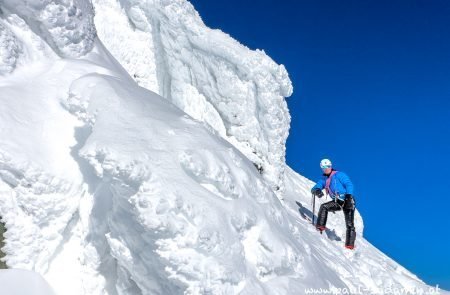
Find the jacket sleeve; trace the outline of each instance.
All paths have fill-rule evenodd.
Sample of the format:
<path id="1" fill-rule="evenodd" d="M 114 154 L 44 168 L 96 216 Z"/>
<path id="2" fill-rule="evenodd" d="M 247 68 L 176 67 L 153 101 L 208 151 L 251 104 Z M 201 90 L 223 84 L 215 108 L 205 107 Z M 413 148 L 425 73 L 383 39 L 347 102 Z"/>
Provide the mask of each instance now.
<path id="1" fill-rule="evenodd" d="M 315 189 L 317 189 L 318 188 L 322 190 L 325 186 L 325 181 L 322 179 L 321 178 L 311 190 L 312 193 Z"/>
<path id="2" fill-rule="evenodd" d="M 354 192 L 354 188 L 353 184 L 350 179 L 345 173 L 341 172 L 340 173 L 340 181 L 345 188 L 347 194 L 352 194 L 352 196 Z"/>

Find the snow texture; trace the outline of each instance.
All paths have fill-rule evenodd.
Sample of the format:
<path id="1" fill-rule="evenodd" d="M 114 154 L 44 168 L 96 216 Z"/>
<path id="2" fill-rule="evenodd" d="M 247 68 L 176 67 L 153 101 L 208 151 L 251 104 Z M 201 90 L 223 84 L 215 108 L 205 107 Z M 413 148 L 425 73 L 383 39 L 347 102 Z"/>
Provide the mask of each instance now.
<path id="1" fill-rule="evenodd" d="M 1 290 L 2 294 L 7 295 L 31 295 L 29 294 L 38 295 L 54 295 L 54 292 L 45 280 L 38 274 L 34 272 L 25 270 L 0 270 L 0 282 Z"/>
<path id="2" fill-rule="evenodd" d="M 99 32 L 99 36 L 109 50 L 136 80 L 140 85 L 158 93 L 172 102 L 192 117 L 209 125 L 246 155 L 262 172 L 263 176 L 282 198 L 284 188 L 285 144 L 288 135 L 290 116 L 284 98 L 290 96 L 292 92 L 291 82 L 283 65 L 278 65 L 261 50 L 253 51 L 242 45 L 223 32 L 206 27 L 192 5 L 184 0 L 147 0 L 143 1 L 127 0 L 93 0 L 97 13 L 95 20 Z M 131 48 L 122 44 L 130 41 L 136 45 Z"/>
<path id="3" fill-rule="evenodd" d="M 93 47 L 94 40 L 96 35 L 95 27 L 93 24 L 94 12 L 90 1 L 80 0 L 2 0 L 2 10 L 6 13 L 11 13 L 20 16 L 29 26 L 31 30 L 40 36 L 60 55 L 64 57 L 77 57 L 82 56 L 89 52 Z"/>
<path id="4" fill-rule="evenodd" d="M 43 275 L 57 294 L 304 294 L 307 288 L 350 288 L 368 294 L 381 294 L 388 287 L 428 290 L 429 286 L 364 240 L 362 217 L 356 212 L 357 242 L 355 252 L 343 248 L 344 223 L 342 213 L 330 214 L 327 233 L 320 235 L 301 215 L 311 215 L 310 192 L 313 183 L 286 167 L 283 159 L 271 162 L 285 148 L 281 141 L 275 144 L 275 130 L 270 128 L 276 113 L 265 114 L 272 108 L 287 116 L 279 126 L 280 139 L 287 134 L 288 114 L 283 98 L 291 89 L 286 73 L 261 52 L 252 52 L 221 32 L 206 29 L 189 2 L 168 0 L 159 2 L 123 3 L 124 8 L 107 1 L 110 8 L 146 15 L 144 19 L 157 21 L 158 25 L 142 20 L 141 25 L 149 24 L 160 33 L 149 35 L 143 30 L 130 35 L 130 44 L 122 42 L 127 34 L 119 31 L 130 27 L 123 19 L 117 22 L 118 37 L 113 43 L 117 54 L 130 47 L 144 48 L 145 42 L 157 39 L 144 54 L 155 67 L 141 67 L 144 87 L 159 85 L 154 90 L 163 91 L 169 85 L 170 95 L 165 98 L 137 84 L 127 71 L 138 65 L 133 56 L 122 67 L 99 40 L 94 38 L 91 49 L 79 58 L 65 58 L 57 44 L 65 41 L 65 35 L 53 35 L 29 20 L 59 1 L 26 3 L 27 18 L 11 12 L 11 2 L 0 2 L 3 13 L 1 20 L 3 48 L 19 48 L 2 50 L 2 59 L 7 66 L 0 82 L 0 214 L 6 225 L 5 261 L 9 267 L 32 270 Z M 233 109 L 254 122 L 252 129 L 244 122 L 242 136 L 257 136 L 251 149 L 260 148 L 259 161 L 279 172 L 280 180 L 262 175 L 255 165 L 257 159 L 245 150 L 236 136 L 238 127 L 230 123 L 229 115 Z M 258 91 L 235 100 L 233 91 L 247 92 L 246 83 L 254 85 Z M 177 106 L 181 101 L 204 117 L 193 118 Z M 62 6 L 77 2 L 77 7 L 89 7 L 89 2 L 60 1 Z M 283 201 L 274 183 L 284 183 Z M 166 70 L 159 71 L 161 56 L 166 56 Z M 192 77 L 189 81 L 183 73 L 191 67 Z M 198 93 L 212 89 L 209 96 Z M 285 73 L 276 79 L 277 69 Z M 178 64 L 184 55 L 188 55 L 183 64 Z M 250 114 L 248 104 L 256 106 Z M 214 74 L 201 76 L 203 70 Z M 43 23 L 49 23 L 45 18 L 37 18 Z M 218 127 L 223 124 L 226 136 Z M 96 32 L 93 26 L 85 32 Z M 159 83 L 169 78 L 170 84 Z M 274 145 L 274 150 L 261 148 Z M 97 0 L 95 5 L 107 5 Z M 50 36 L 58 42 L 48 42 Z M 220 97 L 221 90 L 229 94 Z M 172 19 L 177 11 L 179 19 Z M 214 76 L 215 82 L 206 82 Z M 269 92 L 271 80 L 274 88 Z"/>
<path id="5" fill-rule="evenodd" d="M 12 72 L 15 68 L 19 58 L 21 52 L 21 48 L 20 44 L 14 34 L 10 31 L 8 27 L 7 27 L 0 22 L 0 75 L 8 74 Z"/>

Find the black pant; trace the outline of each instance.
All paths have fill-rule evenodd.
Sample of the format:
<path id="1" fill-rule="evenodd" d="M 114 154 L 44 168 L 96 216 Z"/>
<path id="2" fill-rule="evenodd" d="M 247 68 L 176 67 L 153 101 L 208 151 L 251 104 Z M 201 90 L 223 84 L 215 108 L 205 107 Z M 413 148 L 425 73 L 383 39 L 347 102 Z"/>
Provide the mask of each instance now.
<path id="1" fill-rule="evenodd" d="M 327 221 L 328 212 L 333 212 L 341 210 L 343 205 L 345 201 L 339 200 L 334 201 L 334 200 L 322 204 L 319 210 L 317 223 L 316 225 L 317 227 L 321 226 L 325 226 Z M 346 225 L 346 239 L 345 246 L 354 246 L 356 235 L 354 224 L 354 209 L 343 209 Z"/>

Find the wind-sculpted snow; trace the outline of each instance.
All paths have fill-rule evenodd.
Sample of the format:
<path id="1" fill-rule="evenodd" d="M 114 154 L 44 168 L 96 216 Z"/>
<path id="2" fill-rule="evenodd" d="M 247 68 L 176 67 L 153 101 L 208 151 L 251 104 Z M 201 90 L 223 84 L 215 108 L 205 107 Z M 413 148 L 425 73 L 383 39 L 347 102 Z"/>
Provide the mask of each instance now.
<path id="1" fill-rule="evenodd" d="M 93 47 L 96 34 L 95 27 L 93 22 L 94 12 L 90 1 L 80 0 L 3 0 L 1 4 L 4 16 L 11 14 L 16 14 L 26 21 L 29 26 L 34 32 L 40 36 L 60 55 L 64 57 L 77 57 L 82 56 L 91 51 Z"/>
<path id="2" fill-rule="evenodd" d="M 105 215 L 94 228 L 102 231 L 93 235 L 105 238 L 101 247 L 110 248 L 110 255 L 117 260 L 116 270 L 120 288 L 139 288 L 143 294 L 181 293 L 196 294 L 202 293 L 231 294 L 247 288 L 248 283 L 265 288 L 259 281 L 280 276 L 297 277 L 295 270 L 300 268 L 301 257 L 292 237 L 278 234 L 291 231 L 291 227 L 276 196 L 262 180 L 253 164 L 229 144 L 216 136 L 211 136 L 209 131 L 160 97 L 142 88 L 132 87 L 119 80 L 104 76 L 91 75 L 78 80 L 72 85 L 67 102 L 67 108 L 85 122 L 91 131 L 80 154 L 92 166 L 103 185 L 111 187 L 108 197 L 94 194 L 94 198 L 103 198 L 101 211 Z M 255 268 L 248 274 L 248 267 Z M 99 247 L 92 243 L 91 248 Z M 94 207 L 99 200 L 94 200 Z"/>
<path id="3" fill-rule="evenodd" d="M 15 36 L 9 29 L 9 28 L 2 24 L 0 19 L 0 75 L 11 73 L 15 68 L 22 50 L 21 46 L 19 42 Z"/>
<path id="4" fill-rule="evenodd" d="M 306 288 L 332 287 L 339 288 L 364 288 L 376 292 L 388 284 L 398 287 L 426 287 L 421 281 L 370 245 L 362 236 L 362 219 L 356 215 L 358 234 L 356 253 L 343 249 L 343 216 L 330 216 L 328 232 L 321 237 L 300 215 L 293 200 L 301 201 L 307 210 L 310 182 L 288 170 L 285 205 L 281 203 L 250 161 L 211 129 L 194 120 L 166 100 L 136 85 L 121 74 L 99 66 L 101 59 L 94 62 L 85 59 L 69 61 L 59 60 L 44 70 L 34 64 L 23 81 L 10 76 L 1 88 L 2 113 L 11 115 L 1 117 L 1 124 L 10 128 L 1 129 L 0 162 L 1 214 L 7 225 L 6 260 L 9 266 L 33 269 L 43 274 L 58 294 L 303 294 Z M 35 92 L 26 93 L 21 83 L 27 84 Z"/>
<path id="5" fill-rule="evenodd" d="M 190 3 L 184 0 L 148 0 L 144 1 L 122 0 L 95 0 L 94 4 L 97 10 L 96 23 L 100 37 L 106 46 L 140 84 L 162 95 L 191 116 L 210 125 L 223 137 L 234 145 L 258 166 L 264 177 L 282 197 L 285 160 L 285 144 L 288 133 L 290 118 L 284 98 L 292 94 L 292 84 L 283 65 L 278 65 L 261 50 L 252 51 L 219 30 L 212 30 L 205 26 L 197 13 Z M 128 46 L 129 39 L 133 41 L 134 47 Z"/>
<path id="6" fill-rule="evenodd" d="M 0 153 L 0 213 L 8 229 L 6 236 L 7 242 L 3 250 L 8 254 L 7 259 L 8 265 L 15 268 L 30 269 L 43 273 L 48 270 L 49 262 L 57 250 L 58 246 L 64 238 L 63 231 L 76 212 L 79 199 L 76 191 L 71 183 L 40 171 L 36 168 L 31 168 L 31 162 L 26 165 L 13 164 L 8 157 Z"/>

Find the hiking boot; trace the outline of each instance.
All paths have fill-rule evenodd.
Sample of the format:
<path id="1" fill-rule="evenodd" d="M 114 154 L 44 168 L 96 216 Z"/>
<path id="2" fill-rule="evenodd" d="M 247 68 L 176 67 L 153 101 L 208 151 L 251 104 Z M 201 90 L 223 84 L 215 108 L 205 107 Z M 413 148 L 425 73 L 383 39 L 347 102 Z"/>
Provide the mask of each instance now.
<path id="1" fill-rule="evenodd" d="M 321 234 L 326 228 L 325 226 L 316 226 L 316 228 L 319 232 L 320 231 Z"/>

